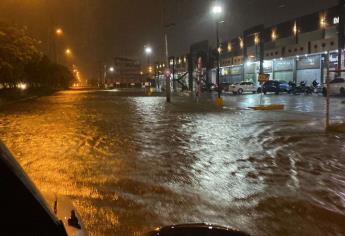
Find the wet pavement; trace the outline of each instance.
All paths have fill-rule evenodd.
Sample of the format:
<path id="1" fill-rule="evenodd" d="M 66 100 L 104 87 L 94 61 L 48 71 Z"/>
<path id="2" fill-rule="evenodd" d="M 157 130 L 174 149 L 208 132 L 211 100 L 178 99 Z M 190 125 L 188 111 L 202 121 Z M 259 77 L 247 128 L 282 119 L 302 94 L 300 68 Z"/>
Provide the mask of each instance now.
<path id="1" fill-rule="evenodd" d="M 172 104 L 165 104 L 165 97 L 150 97 L 136 91 L 65 91 L 57 94 L 0 108 L 0 138 L 10 148 L 26 171 L 44 194 L 53 193 L 71 198 L 91 235 L 141 235 L 150 229 L 160 225 L 180 223 L 207 222 L 237 227 L 254 235 L 345 235 L 345 135 L 323 132 L 325 99 L 319 96 L 266 95 L 263 103 L 283 103 L 287 108 L 283 111 L 253 111 L 246 108 L 258 103 L 260 95 L 225 96 L 225 109 L 217 109 L 213 104 L 213 96 L 205 95 L 199 100 L 186 96 L 174 96 Z M 332 103 L 332 116 L 334 120 L 345 120 L 345 99 L 335 98 Z"/>

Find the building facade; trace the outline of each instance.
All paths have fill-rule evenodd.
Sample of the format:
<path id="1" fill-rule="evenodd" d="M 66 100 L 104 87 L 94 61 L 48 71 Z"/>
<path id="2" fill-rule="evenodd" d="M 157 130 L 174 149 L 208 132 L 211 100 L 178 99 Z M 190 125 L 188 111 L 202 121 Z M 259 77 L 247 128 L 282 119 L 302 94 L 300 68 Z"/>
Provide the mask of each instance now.
<path id="1" fill-rule="evenodd" d="M 315 80 L 321 83 L 325 82 L 328 59 L 331 71 L 344 69 L 344 26 L 343 22 L 344 12 L 343 6 L 338 6 L 326 10 L 308 15 L 266 28 L 261 25 L 247 30 L 239 37 L 222 44 L 220 66 L 221 64 L 221 82 L 226 83 L 234 83 L 242 81 L 248 81 L 257 82 L 259 73 L 264 73 L 269 74 L 271 79 L 276 80 L 299 82 L 304 81 L 310 84 Z M 330 76 L 332 77 L 336 76 L 334 72 Z M 339 71 L 338 76 L 342 76 Z"/>
<path id="2" fill-rule="evenodd" d="M 263 25 L 259 25 L 246 30 L 242 34 L 235 38 L 221 43 L 220 54 L 220 83 L 236 83 L 244 81 L 251 81 L 257 84 L 259 73 L 269 74 L 271 80 L 292 81 L 297 83 L 304 81 L 310 84 L 315 80 L 322 84 L 326 81 L 326 77 L 328 65 L 331 72 L 330 74 L 331 78 L 344 75 L 345 73 L 339 71 L 344 70 L 344 43 L 345 45 L 344 27 L 345 13 L 343 0 L 338 6 L 337 6 L 274 25 L 267 27 Z M 216 71 L 217 63 L 216 58 L 217 50 L 210 47 L 207 41 L 202 41 L 191 46 L 190 51 L 185 57 L 189 60 L 178 70 L 178 74 L 183 74 L 188 73 L 188 86 L 191 91 L 194 88 L 193 83 L 194 78 L 193 73 L 195 69 L 197 59 L 200 55 L 205 62 L 204 67 L 207 84 L 216 84 Z"/>

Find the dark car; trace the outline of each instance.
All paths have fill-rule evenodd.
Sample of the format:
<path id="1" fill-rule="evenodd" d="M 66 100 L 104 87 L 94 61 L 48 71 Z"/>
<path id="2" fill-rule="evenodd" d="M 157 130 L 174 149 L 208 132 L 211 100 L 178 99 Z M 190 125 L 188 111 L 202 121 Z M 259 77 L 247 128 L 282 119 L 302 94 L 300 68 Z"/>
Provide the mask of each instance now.
<path id="1" fill-rule="evenodd" d="M 278 81 L 271 80 L 266 82 L 265 82 L 262 87 L 262 90 L 264 94 L 268 93 L 269 92 L 273 92 L 278 95 L 280 92 L 280 82 Z"/>
<path id="2" fill-rule="evenodd" d="M 228 92 L 229 90 L 230 83 L 224 82 L 220 84 L 220 86 L 222 90 L 223 91 Z"/>
<path id="3" fill-rule="evenodd" d="M 290 90 L 290 86 L 288 82 L 281 80 L 280 79 L 279 84 L 280 92 L 288 92 Z"/>

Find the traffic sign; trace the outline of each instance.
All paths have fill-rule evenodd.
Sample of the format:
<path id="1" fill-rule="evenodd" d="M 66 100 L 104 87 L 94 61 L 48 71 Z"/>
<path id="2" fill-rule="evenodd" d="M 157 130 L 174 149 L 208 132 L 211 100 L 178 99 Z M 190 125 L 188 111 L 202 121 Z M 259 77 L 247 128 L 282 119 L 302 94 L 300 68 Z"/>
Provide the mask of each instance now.
<path id="1" fill-rule="evenodd" d="M 258 81 L 262 83 L 269 81 L 270 77 L 270 75 L 268 74 L 259 74 L 259 78 Z"/>

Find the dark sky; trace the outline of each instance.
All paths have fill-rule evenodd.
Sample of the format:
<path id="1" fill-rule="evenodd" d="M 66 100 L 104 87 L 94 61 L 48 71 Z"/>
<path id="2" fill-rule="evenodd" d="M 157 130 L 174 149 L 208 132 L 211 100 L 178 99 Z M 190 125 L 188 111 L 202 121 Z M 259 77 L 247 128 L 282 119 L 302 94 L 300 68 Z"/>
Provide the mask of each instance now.
<path id="1" fill-rule="evenodd" d="M 127 56 L 143 60 L 143 48 L 145 44 L 152 44 L 155 54 L 158 59 L 163 56 L 163 22 L 177 24 L 168 30 L 169 40 L 169 48 L 170 54 L 178 55 L 186 52 L 190 44 L 205 39 L 209 39 L 214 43 L 215 33 L 215 24 L 209 12 L 210 7 L 213 1 L 209 0 L 0 0 L 0 19 L 28 26 L 31 32 L 45 43 L 48 37 L 48 28 L 52 25 L 60 25 L 66 32 L 63 44 L 70 46 L 74 51 L 76 59 L 84 71 L 90 74 L 94 70 L 97 61 L 106 59 L 116 56 Z M 246 28 L 263 23 L 268 26 L 305 14 L 336 5 L 337 0 L 222 0 L 226 9 L 225 14 L 225 22 L 222 26 L 221 33 L 223 40 L 237 36 Z"/>

